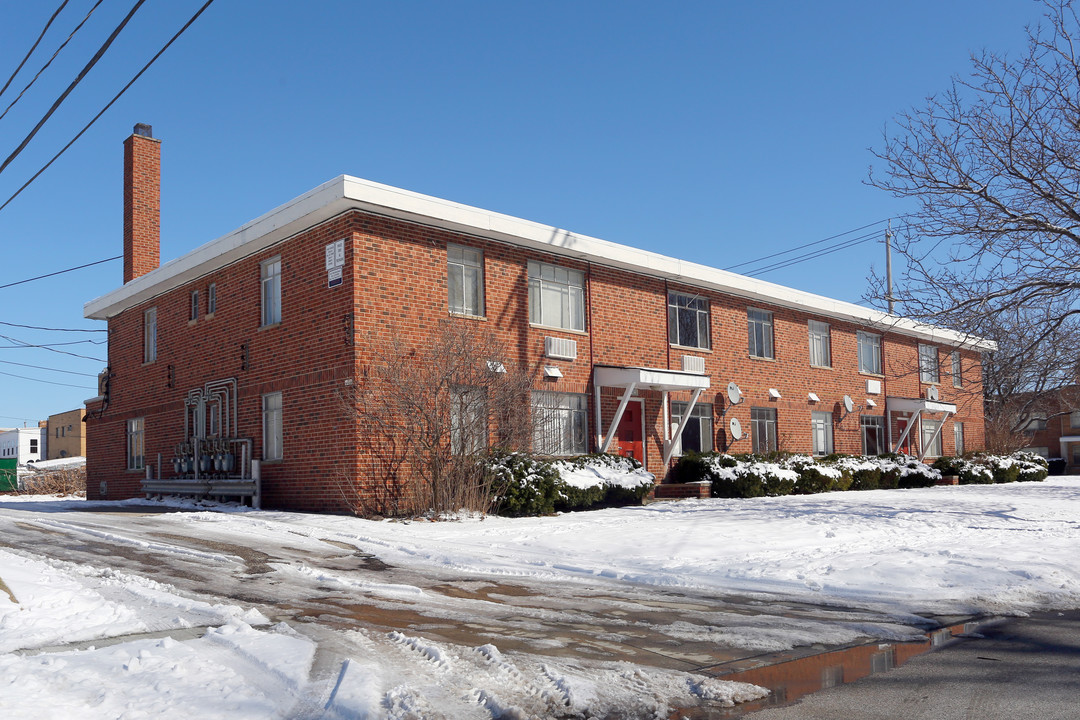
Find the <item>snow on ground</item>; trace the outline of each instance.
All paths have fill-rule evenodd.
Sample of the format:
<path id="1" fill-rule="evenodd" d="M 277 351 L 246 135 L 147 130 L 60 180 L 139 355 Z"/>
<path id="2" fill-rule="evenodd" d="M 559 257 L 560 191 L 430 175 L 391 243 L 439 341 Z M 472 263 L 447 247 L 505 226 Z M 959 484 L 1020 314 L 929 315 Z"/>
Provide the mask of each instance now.
<path id="1" fill-rule="evenodd" d="M 517 519 L 468 517 L 456 522 L 388 521 L 239 509 L 157 515 L 166 533 L 202 536 L 204 531 L 233 532 L 257 547 L 260 539 L 347 543 L 394 566 L 520 581 L 562 580 L 587 584 L 617 583 L 783 599 L 889 612 L 899 621 L 909 614 L 1020 613 L 1043 608 L 1080 607 L 1080 477 L 1042 482 L 842 493 L 747 500 L 694 500 L 540 518 Z M 624 716 L 662 715 L 670 705 L 707 697 L 732 703 L 761 695 L 751 687 L 620 663 L 591 663 L 582 658 L 505 653 L 492 644 L 469 647 L 437 643 L 408 632 L 336 631 L 348 654 L 322 674 L 315 672 L 320 643 L 285 624 L 272 625 L 255 609 L 191 599 L 169 585 L 115 570 L 50 560 L 21 549 L 0 549 L 0 703 L 4 717 L 148 717 L 252 718 L 291 717 L 372 718 L 588 715 L 601 709 L 622 708 Z M 814 642 L 848 642 L 860 632 L 858 611 L 836 611 L 846 625 L 716 614 L 710 626 L 672 624 L 664 630 L 671 636 L 767 650 Z M 282 575 L 412 603 L 437 602 L 424 589 L 298 566 L 274 568 Z M 87 505 L 85 501 L 5 497 L 0 505 L 45 511 Z M 147 542 L 127 537 L 122 513 L 95 537 L 121 546 Z M 42 515 L 39 526 L 67 532 L 64 521 Z M 207 551 L 205 561 L 225 565 L 236 560 Z M 869 634 L 891 632 L 877 624 Z"/>

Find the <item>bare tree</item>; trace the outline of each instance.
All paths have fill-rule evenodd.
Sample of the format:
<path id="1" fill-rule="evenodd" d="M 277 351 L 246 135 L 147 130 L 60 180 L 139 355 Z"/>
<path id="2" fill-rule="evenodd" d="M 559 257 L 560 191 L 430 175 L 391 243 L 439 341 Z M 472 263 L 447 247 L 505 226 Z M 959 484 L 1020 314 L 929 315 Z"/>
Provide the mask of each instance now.
<path id="1" fill-rule="evenodd" d="M 1044 0 L 1046 24 L 1027 28 L 1027 50 L 1016 58 L 988 51 L 973 55 L 971 75 L 954 79 L 948 91 L 928 98 L 926 105 L 901 114 L 874 155 L 885 163 L 884 174 L 870 173 L 869 184 L 918 203 L 896 236 L 896 247 L 906 266 L 893 293 L 902 314 L 998 341 L 1000 349 L 984 358 L 989 422 L 1000 433 L 1013 433 L 1020 418 L 1047 392 L 1075 382 L 1080 339 L 1080 63 L 1074 43 L 1080 38 L 1080 23 L 1071 0 Z M 877 276 L 870 299 L 884 305 L 888 291 Z"/>
<path id="2" fill-rule="evenodd" d="M 492 496 L 489 477 L 483 459 L 493 450 L 509 451 L 527 448 L 532 436 L 530 393 L 534 373 L 511 362 L 505 347 L 489 332 L 474 332 L 469 325 L 448 319 L 441 322 L 423 343 L 405 344 L 402 333 L 394 333 L 395 340 L 370 348 L 371 361 L 345 398 L 347 409 L 358 422 L 360 451 L 369 461 L 369 469 L 361 478 L 350 478 L 343 486 L 353 510 L 362 514 L 413 514 L 429 510 L 440 513 L 466 509 L 487 512 Z"/>

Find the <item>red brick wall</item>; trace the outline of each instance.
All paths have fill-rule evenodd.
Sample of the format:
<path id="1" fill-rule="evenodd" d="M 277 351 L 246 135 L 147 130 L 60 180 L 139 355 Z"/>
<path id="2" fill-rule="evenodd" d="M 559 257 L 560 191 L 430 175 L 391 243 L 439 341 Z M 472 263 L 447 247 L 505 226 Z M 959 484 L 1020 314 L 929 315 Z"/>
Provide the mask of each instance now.
<path id="1" fill-rule="evenodd" d="M 140 135 L 132 135 L 124 142 L 124 207 L 123 230 L 124 258 L 124 284 L 158 267 L 160 262 L 160 140 Z"/>

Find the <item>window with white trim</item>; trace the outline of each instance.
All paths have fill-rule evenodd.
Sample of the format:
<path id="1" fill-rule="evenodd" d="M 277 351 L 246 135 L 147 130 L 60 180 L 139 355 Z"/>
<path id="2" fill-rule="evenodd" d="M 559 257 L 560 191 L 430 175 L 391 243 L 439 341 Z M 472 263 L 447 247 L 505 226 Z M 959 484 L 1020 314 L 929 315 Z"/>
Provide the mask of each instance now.
<path id="1" fill-rule="evenodd" d="M 941 436 L 939 432 L 942 424 L 940 420 L 935 420 L 924 418 L 920 420 L 922 433 L 922 445 L 924 457 L 940 457 L 942 454 L 942 447 Z"/>
<path id="2" fill-rule="evenodd" d="M 768 311 L 752 308 L 748 308 L 748 325 L 749 355 L 754 357 L 774 359 L 773 328 L 773 314 Z"/>
<path id="3" fill-rule="evenodd" d="M 207 289 L 207 315 L 213 315 L 216 311 L 216 283 L 210 283 Z"/>
<path id="4" fill-rule="evenodd" d="M 858 368 L 860 372 L 878 375 L 883 374 L 882 365 L 882 354 L 881 335 L 866 332 L 858 330 L 857 340 Z"/>
<path id="5" fill-rule="evenodd" d="M 587 396 L 583 394 L 536 391 L 532 394 L 534 421 L 533 452 L 544 455 L 579 455 L 587 452 Z"/>
<path id="6" fill-rule="evenodd" d="M 828 323 L 815 320 L 808 320 L 810 365 L 818 367 L 831 367 L 831 348 L 830 327 Z"/>
<path id="7" fill-rule="evenodd" d="M 474 387 L 458 387 L 451 390 L 451 452 L 456 455 L 473 455 L 480 452 L 488 446 L 488 415 L 485 389 Z"/>
<path id="8" fill-rule="evenodd" d="M 751 408 L 751 421 L 752 449 L 753 453 L 765 454 L 777 451 L 777 417 L 775 408 Z"/>
<path id="9" fill-rule="evenodd" d="M 860 428 L 862 439 L 862 453 L 866 456 L 876 456 L 888 452 L 885 442 L 885 416 L 879 416 L 861 415 L 860 420 Z"/>
<path id="10" fill-rule="evenodd" d="M 686 452 L 696 452 L 701 453 L 713 451 L 713 405 L 705 403 L 696 403 L 690 415 L 681 437 L 673 446 L 673 455 L 680 456 Z M 685 416 L 689 402 L 672 402 L 671 407 L 671 424 L 677 428 Z"/>
<path id="11" fill-rule="evenodd" d="M 708 300 L 700 296 L 671 291 L 668 294 L 668 320 L 669 342 L 679 346 L 710 349 L 710 316 Z"/>
<path id="12" fill-rule="evenodd" d="M 273 325 L 281 322 L 281 274 L 282 270 L 280 257 L 276 257 L 261 263 L 260 267 L 261 281 L 261 326 Z"/>
<path id="13" fill-rule="evenodd" d="M 812 451 L 815 456 L 824 456 L 833 452 L 833 413 L 826 411 L 813 411 L 811 419 L 812 439 Z"/>
<path id="14" fill-rule="evenodd" d="M 964 422 L 954 422 L 953 426 L 954 432 L 954 439 L 955 455 L 959 456 L 963 455 L 965 451 L 964 434 Z"/>
<path id="15" fill-rule="evenodd" d="M 144 418 L 129 418 L 126 425 L 127 467 L 128 470 L 140 470 L 144 468 L 145 462 L 144 437 Z"/>
<path id="16" fill-rule="evenodd" d="M 555 328 L 580 331 L 585 331 L 585 277 L 582 271 L 574 270 L 537 261 L 528 261 L 529 323 Z"/>
<path id="17" fill-rule="evenodd" d="M 940 376 L 938 356 L 938 350 L 937 346 L 919 344 L 918 349 L 920 381 L 924 383 L 938 383 L 940 380 Z"/>
<path id="18" fill-rule="evenodd" d="M 275 392 L 262 395 L 262 417 L 263 431 L 262 435 L 264 460 L 281 460 L 283 456 L 283 425 L 282 392 Z"/>
<path id="19" fill-rule="evenodd" d="M 199 294 L 198 290 L 195 290 L 190 293 L 190 313 L 189 318 L 192 322 L 198 319 L 199 311 Z"/>
<path id="20" fill-rule="evenodd" d="M 155 306 L 144 311 L 144 363 L 151 363 L 156 361 L 157 357 L 157 311 Z"/>
<path id="21" fill-rule="evenodd" d="M 962 371 L 962 363 L 961 356 L 959 351 L 953 351 L 951 354 L 951 371 L 952 383 L 954 387 L 959 388 L 963 386 Z"/>
<path id="22" fill-rule="evenodd" d="M 448 243 L 447 250 L 447 279 L 449 312 L 456 314 L 483 317 L 485 312 L 484 303 L 484 288 L 483 255 L 482 250 Z"/>

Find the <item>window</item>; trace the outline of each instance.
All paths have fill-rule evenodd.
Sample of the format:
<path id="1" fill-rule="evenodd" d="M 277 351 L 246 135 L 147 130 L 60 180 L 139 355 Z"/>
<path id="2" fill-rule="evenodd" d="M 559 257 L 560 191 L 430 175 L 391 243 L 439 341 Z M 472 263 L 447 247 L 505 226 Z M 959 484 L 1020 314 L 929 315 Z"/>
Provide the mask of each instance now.
<path id="1" fill-rule="evenodd" d="M 216 283 L 210 283 L 207 289 L 207 315 L 213 315 L 216 311 Z"/>
<path id="2" fill-rule="evenodd" d="M 812 444 L 813 454 L 817 456 L 827 455 L 833 452 L 833 416 L 831 412 L 823 411 L 813 411 L 811 420 L 812 436 Z"/>
<path id="3" fill-rule="evenodd" d="M 529 291 L 529 315 L 530 323 L 556 328 L 584 331 L 584 272 L 529 260 L 528 267 Z"/>
<path id="4" fill-rule="evenodd" d="M 963 386 L 962 373 L 962 363 L 959 351 L 953 351 L 951 354 L 951 369 L 952 383 L 954 387 L 959 388 Z"/>
<path id="5" fill-rule="evenodd" d="M 1070 418 L 1069 420 L 1071 429 L 1076 429 L 1080 428 L 1080 411 L 1075 411 L 1070 413 Z"/>
<path id="6" fill-rule="evenodd" d="M 954 422 L 954 439 L 955 455 L 959 456 L 964 454 L 965 450 L 964 440 L 963 423 L 961 422 Z"/>
<path id="7" fill-rule="evenodd" d="M 680 346 L 710 349 L 710 320 L 708 300 L 699 296 L 673 292 L 668 293 L 668 318 L 669 342 Z"/>
<path id="8" fill-rule="evenodd" d="M 144 468 L 144 418 L 134 418 L 127 421 L 127 469 L 132 470 L 140 470 Z"/>
<path id="9" fill-rule="evenodd" d="M 267 394 L 262 396 L 263 404 L 262 414 L 263 418 L 263 460 L 279 460 L 283 458 L 282 396 L 280 392 Z"/>
<path id="10" fill-rule="evenodd" d="M 920 344 L 918 349 L 920 381 L 924 383 L 939 383 L 939 369 L 937 348 L 934 346 Z"/>
<path id="11" fill-rule="evenodd" d="M 862 453 L 867 456 L 877 456 L 888 451 L 885 444 L 885 418 L 881 416 L 865 416 L 860 416 L 860 426 L 862 438 Z"/>
<path id="12" fill-rule="evenodd" d="M 766 454 L 777 450 L 777 429 L 776 410 L 772 408 L 751 408 L 752 448 L 754 453 Z"/>
<path id="13" fill-rule="evenodd" d="M 262 306 L 261 325 L 266 326 L 281 323 L 281 265 L 280 256 L 261 263 L 261 302 Z"/>
<path id="14" fill-rule="evenodd" d="M 484 305 L 483 253 L 479 250 L 452 244 L 447 245 L 447 277 L 449 312 L 459 314 L 483 317 L 485 312 Z"/>
<path id="15" fill-rule="evenodd" d="M 472 388 L 462 387 L 451 389 L 451 452 L 456 455 L 470 455 L 478 453 L 488 446 L 487 404 L 484 388 Z"/>
<path id="16" fill-rule="evenodd" d="M 942 454 L 942 448 L 941 437 L 939 431 L 941 427 L 941 421 L 928 419 L 923 418 L 921 422 L 923 455 L 929 457 L 940 457 Z"/>
<path id="17" fill-rule="evenodd" d="M 773 317 L 771 312 L 750 308 L 748 314 L 749 356 L 774 359 L 773 336 Z"/>
<path id="18" fill-rule="evenodd" d="M 1049 448 L 1044 446 L 1040 447 L 1031 447 L 1025 448 L 1026 451 L 1031 452 L 1040 456 L 1046 459 L 1049 459 Z"/>
<path id="19" fill-rule="evenodd" d="M 38 453 L 38 439 L 34 438 L 29 438 L 29 453 L 34 454 Z"/>
<path id="20" fill-rule="evenodd" d="M 674 446 L 674 455 L 681 455 L 685 452 L 710 452 L 713 448 L 713 408 L 711 404 L 696 403 L 680 439 Z M 673 402 L 671 408 L 671 422 L 676 425 L 681 423 L 686 414 L 688 403 L 684 402 Z"/>
<path id="21" fill-rule="evenodd" d="M 882 367 L 882 358 L 881 339 L 880 335 L 859 331 L 857 337 L 858 368 L 860 372 L 879 375 L 883 374 Z"/>
<path id="22" fill-rule="evenodd" d="M 544 391 L 533 392 L 534 428 L 534 452 L 546 455 L 577 455 L 587 453 L 587 404 L 585 395 Z"/>
<path id="23" fill-rule="evenodd" d="M 157 355 L 157 316 L 156 307 L 147 309 L 144 313 L 144 363 L 150 363 L 156 361 Z"/>
<path id="24" fill-rule="evenodd" d="M 1033 417 L 1022 424 L 1022 432 L 1026 435 L 1033 435 L 1036 431 L 1041 431 L 1046 429 L 1047 422 L 1045 418 Z"/>
<path id="25" fill-rule="evenodd" d="M 190 297 L 190 320 L 197 320 L 199 313 L 199 292 L 196 290 L 191 292 Z"/>
<path id="26" fill-rule="evenodd" d="M 828 323 L 812 320 L 808 320 L 809 338 L 810 365 L 820 367 L 831 367 L 831 360 L 830 327 Z"/>

